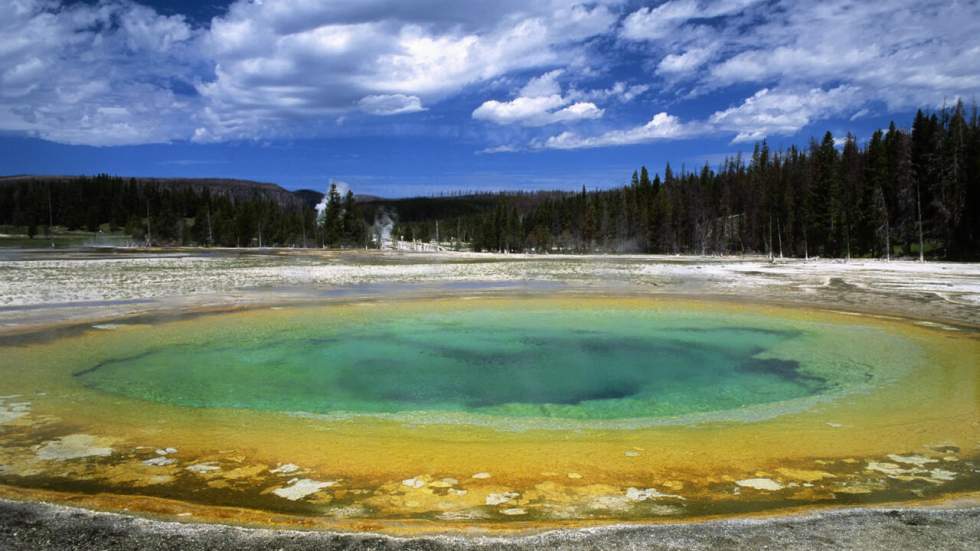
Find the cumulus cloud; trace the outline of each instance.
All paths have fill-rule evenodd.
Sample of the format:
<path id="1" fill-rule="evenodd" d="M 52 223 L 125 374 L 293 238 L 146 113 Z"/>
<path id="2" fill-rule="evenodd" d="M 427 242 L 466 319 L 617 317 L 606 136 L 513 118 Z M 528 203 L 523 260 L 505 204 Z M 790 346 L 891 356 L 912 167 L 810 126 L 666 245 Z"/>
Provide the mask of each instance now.
<path id="1" fill-rule="evenodd" d="M 696 135 L 702 131 L 694 125 L 685 125 L 676 117 L 664 112 L 656 114 L 649 122 L 641 126 L 622 130 L 615 130 L 592 136 L 582 136 L 570 131 L 563 132 L 535 145 L 542 148 L 553 149 L 577 149 L 640 144 L 661 140 L 687 138 Z"/>
<path id="2" fill-rule="evenodd" d="M 512 124 L 516 123 L 528 126 L 542 126 L 556 123 L 598 118 L 602 116 L 603 111 L 592 103 L 581 102 L 562 107 L 568 102 L 559 95 L 536 97 L 519 97 L 507 102 L 502 102 L 491 100 L 485 102 L 472 113 L 473 118 L 501 124 Z"/>
<path id="3" fill-rule="evenodd" d="M 561 70 L 555 70 L 531 79 L 520 91 L 519 96 L 510 101 L 503 102 L 495 100 L 486 101 L 473 111 L 472 118 L 503 125 L 518 124 L 525 126 L 542 126 L 558 123 L 568 123 L 583 120 L 600 118 L 604 111 L 591 102 L 572 102 L 570 98 L 563 96 L 557 79 L 561 74 Z"/>
<path id="4" fill-rule="evenodd" d="M 564 71 L 556 69 L 529 80 L 525 86 L 521 88 L 519 95 L 526 97 L 538 97 L 560 95 L 562 91 L 557 79 Z"/>

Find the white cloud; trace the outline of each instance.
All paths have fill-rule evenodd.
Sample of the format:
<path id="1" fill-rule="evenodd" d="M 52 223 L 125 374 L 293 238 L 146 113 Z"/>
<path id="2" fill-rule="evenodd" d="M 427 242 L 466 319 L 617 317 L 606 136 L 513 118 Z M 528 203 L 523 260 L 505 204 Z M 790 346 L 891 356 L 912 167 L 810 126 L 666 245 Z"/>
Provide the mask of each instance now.
<path id="1" fill-rule="evenodd" d="M 501 146 L 490 147 L 477 151 L 477 154 L 490 154 L 507 153 L 516 152 L 520 150 L 519 148 L 513 145 L 499 145 Z"/>
<path id="2" fill-rule="evenodd" d="M 572 100 L 608 101 L 614 100 L 624 103 L 630 102 L 642 95 L 651 89 L 651 85 L 640 84 L 630 85 L 622 81 L 617 81 L 611 87 L 603 89 L 583 90 L 572 89 L 568 91 L 567 97 Z"/>
<path id="3" fill-rule="evenodd" d="M 385 116 L 424 111 L 420 98 L 413 96 L 409 96 L 402 94 L 392 94 L 388 95 L 375 95 L 367 96 L 359 100 L 358 104 L 361 110 L 367 113 L 381 116 Z"/>
<path id="4" fill-rule="evenodd" d="M 179 140 L 212 141 L 310 135 L 336 127 L 332 122 L 351 112 L 391 115 L 418 111 L 473 84 L 488 81 L 512 72 L 542 67 L 569 66 L 588 58 L 583 41 L 608 32 L 616 22 L 615 0 L 583 3 L 578 0 L 549 0 L 533 3 L 505 0 L 479 6 L 453 0 L 436 0 L 421 4 L 390 0 L 283 0 L 271 2 L 236 1 L 203 28 L 195 28 L 181 16 L 166 16 L 131 0 L 63 4 L 55 0 L 0 0 L 0 130 L 23 132 L 60 142 L 105 145 Z M 582 117 L 581 106 L 568 108 L 561 118 Z"/>
<path id="5" fill-rule="evenodd" d="M 537 3 L 504 0 L 475 9 L 471 4 L 449 1 L 417 5 L 394 0 L 326 3 L 294 0 L 264 3 L 236 2 L 225 16 L 213 20 L 208 45 L 217 67 L 214 79 L 198 88 L 209 101 L 213 118 L 208 128 L 212 134 L 243 138 L 254 132 L 268 131 L 267 118 L 278 120 L 347 112 L 366 96 L 408 96 L 418 98 L 420 104 L 430 105 L 472 84 L 492 80 L 513 71 L 568 64 L 582 55 L 581 41 L 607 32 L 618 18 L 605 2 L 586 6 L 570 0 L 553 0 Z M 564 112 L 562 118 L 581 116 L 578 107 Z"/>
<path id="6" fill-rule="evenodd" d="M 980 88 L 980 75 L 976 61 L 980 53 L 980 3 L 898 0 L 890 3 L 831 0 L 796 7 L 766 21 L 734 43 L 737 53 L 710 70 L 706 78 L 721 84 L 752 82 L 776 82 L 783 86 L 796 85 L 812 86 L 845 84 L 861 87 L 865 101 L 883 101 L 893 110 L 912 107 L 940 105 L 945 98 L 972 97 Z"/>
<path id="7" fill-rule="evenodd" d="M 660 39 L 696 14 L 698 9 L 697 2 L 693 0 L 672 0 L 655 7 L 643 7 L 627 16 L 623 22 L 620 35 L 628 40 L 641 41 Z"/>
<path id="8" fill-rule="evenodd" d="M 199 61 L 194 45 L 197 34 L 181 16 L 162 16 L 148 8 L 124 1 L 106 2 L 93 5 L 81 3 L 64 6 L 40 0 L 0 0 L 0 13 L 5 14 L 0 23 L 0 129 L 21 132 L 48 140 L 71 144 L 114 145 L 164 142 L 187 137 L 194 126 L 192 121 L 199 106 L 194 98 L 173 91 L 177 82 L 189 89 L 193 70 Z"/>
<path id="9" fill-rule="evenodd" d="M 517 128 L 506 131 L 534 135 L 528 128 L 608 117 L 607 111 L 638 98 L 678 101 L 707 93 L 750 88 L 761 91 L 747 98 L 732 98 L 732 106 L 682 126 L 686 132 L 728 132 L 741 141 L 777 134 L 789 135 L 812 123 L 832 117 L 856 118 L 980 96 L 980 1 L 894 0 L 889 2 L 760 0 L 672 0 L 622 13 L 625 0 L 500 0 L 490 3 L 431 0 L 234 1 L 223 15 L 196 27 L 182 16 L 166 16 L 133 0 L 74 2 L 51 0 L 0 0 L 0 129 L 65 143 L 99 145 L 296 137 L 343 131 L 354 131 L 372 115 L 393 116 L 437 108 L 439 102 L 463 91 L 485 91 L 496 81 L 513 90 L 515 75 L 543 72 L 512 97 L 484 102 L 471 117 Z M 607 61 L 633 60 L 623 50 L 646 57 L 635 73 L 650 76 L 648 82 L 605 82 L 580 90 L 581 82 L 609 76 Z M 651 134 L 645 124 L 587 137 L 567 133 L 554 143 L 627 143 Z"/>
<path id="10" fill-rule="evenodd" d="M 136 4 L 129 4 L 123 3 L 122 14 L 117 21 L 123 30 L 127 46 L 134 51 L 166 52 L 176 45 L 186 42 L 193 36 L 193 31 L 182 16 L 178 15 L 170 16 L 165 16 L 158 14 L 150 8 Z"/>
<path id="11" fill-rule="evenodd" d="M 762 81 L 786 74 L 794 80 L 801 79 L 807 81 L 820 80 L 821 76 L 829 73 L 835 75 L 850 71 L 857 71 L 882 55 L 879 48 L 876 44 L 846 49 L 842 49 L 830 44 L 822 44 L 814 47 L 776 47 L 771 50 L 751 50 L 740 53 L 711 68 L 710 75 L 719 84 Z"/>
<path id="12" fill-rule="evenodd" d="M 685 125 L 676 117 L 663 112 L 657 114 L 645 125 L 629 129 L 609 131 L 595 136 L 581 136 L 570 131 L 563 132 L 535 145 L 539 147 L 550 149 L 577 149 L 640 144 L 661 140 L 685 138 L 698 134 L 701 130 L 692 125 Z"/>
<path id="13" fill-rule="evenodd" d="M 736 134 L 731 143 L 757 141 L 772 135 L 792 135 L 816 120 L 851 112 L 855 104 L 860 102 L 860 90 L 854 87 L 842 86 L 829 90 L 816 88 L 808 90 L 776 90 L 762 89 L 737 106 L 715 112 L 705 120 L 686 122 L 664 112 L 659 113 L 643 126 L 609 131 L 596 135 L 584 136 L 568 131 L 531 145 L 551 149 L 574 149 L 630 145 L 661 140 L 680 139 L 719 134 Z"/>
<path id="14" fill-rule="evenodd" d="M 620 37 L 632 41 L 642 41 L 657 64 L 657 73 L 674 86 L 692 85 L 696 94 L 733 85 L 751 83 L 770 88 L 790 89 L 847 86 L 859 87 L 862 102 L 884 102 L 891 111 L 926 106 L 938 106 L 945 100 L 974 97 L 980 89 L 980 73 L 975 66 L 980 52 L 980 3 L 907 0 L 884 2 L 857 2 L 853 0 L 825 0 L 817 3 L 776 0 L 769 2 L 672 0 L 654 8 L 639 8 L 624 19 L 619 31 Z"/>
<path id="15" fill-rule="evenodd" d="M 580 102 L 565 106 L 568 101 L 559 95 L 535 97 L 519 97 L 507 102 L 492 100 L 486 101 L 475 110 L 472 115 L 474 119 L 487 121 L 499 124 L 521 124 L 527 126 L 542 126 L 556 123 L 598 118 L 602 116 L 603 110 L 598 108 L 595 104 L 588 102 Z"/>
<path id="16" fill-rule="evenodd" d="M 493 100 L 486 101 L 473 111 L 472 115 L 474 119 L 487 121 L 502 125 L 515 124 L 526 126 L 542 126 L 558 123 L 568 123 L 583 120 L 600 118 L 604 111 L 591 102 L 573 102 L 561 94 L 561 88 L 556 79 L 562 72 L 555 70 L 531 79 L 520 91 L 520 95 L 513 100 L 504 102 Z"/>
<path id="17" fill-rule="evenodd" d="M 569 122 L 578 120 L 593 119 L 599 118 L 603 115 L 603 110 L 598 108 L 596 105 L 590 102 L 577 102 L 554 113 L 552 118 L 559 122 Z"/>
<path id="18" fill-rule="evenodd" d="M 854 121 L 867 116 L 870 114 L 870 110 L 866 108 L 862 108 L 850 116 L 849 121 Z"/>
<path id="19" fill-rule="evenodd" d="M 526 85 L 520 91 L 519 96 L 531 97 L 552 96 L 561 94 L 561 89 L 560 85 L 556 80 L 564 71 L 556 69 L 534 78 L 530 79 Z"/>
<path id="20" fill-rule="evenodd" d="M 657 73 L 673 75 L 677 74 L 688 73 L 699 68 L 705 64 L 713 54 L 713 50 L 709 48 L 692 48 L 680 54 L 669 54 L 662 59 L 657 67 Z"/>
<path id="21" fill-rule="evenodd" d="M 802 91 L 795 91 L 762 89 L 747 99 L 739 106 L 716 112 L 707 121 L 717 130 L 736 133 L 733 143 L 756 141 L 771 135 L 792 135 L 813 121 L 852 111 L 856 103 L 860 102 L 860 90 L 854 87 L 842 86 L 826 91 L 818 88 Z"/>
<path id="22" fill-rule="evenodd" d="M 630 14 L 624 19 L 619 35 L 626 39 L 636 41 L 647 41 L 663 39 L 683 25 L 694 19 L 708 19 L 736 14 L 758 2 L 759 0 L 671 0 L 654 7 L 644 7 Z"/>
<path id="23" fill-rule="evenodd" d="M 859 118 L 876 110 L 874 103 L 883 102 L 891 111 L 934 106 L 960 98 L 970 99 L 980 93 L 980 73 L 975 66 L 980 54 L 980 3 L 901 0 L 884 3 L 833 0 L 805 3 L 782 0 L 759 2 L 755 0 L 670 0 L 654 7 L 641 7 L 625 17 L 618 28 L 619 38 L 642 45 L 664 83 L 664 90 L 680 97 L 690 97 L 736 85 L 758 84 L 761 90 L 730 108 L 716 111 L 702 122 L 686 125 L 701 132 L 734 133 L 734 142 L 752 141 L 771 135 L 793 135 L 814 122 L 834 117 Z M 635 127 L 589 138 L 569 134 L 554 137 L 555 143 L 616 144 L 621 137 L 640 134 Z"/>

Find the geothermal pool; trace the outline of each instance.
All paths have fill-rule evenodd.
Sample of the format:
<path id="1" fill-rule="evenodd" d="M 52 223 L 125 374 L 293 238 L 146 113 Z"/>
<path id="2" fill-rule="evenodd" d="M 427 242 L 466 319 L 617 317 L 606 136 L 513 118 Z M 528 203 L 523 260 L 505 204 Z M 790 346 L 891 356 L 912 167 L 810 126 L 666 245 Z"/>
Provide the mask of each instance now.
<path id="1" fill-rule="evenodd" d="M 970 329 L 835 312 L 679 299 L 594 296 L 474 296 L 365 301 L 194 315 L 170 320 L 137 320 L 7 338 L 0 343 L 0 494 L 204 520 L 391 531 L 441 530 L 475 526 L 500 529 L 704 517 L 814 506 L 939 498 L 980 489 L 977 460 L 980 435 L 979 338 Z"/>
<path id="2" fill-rule="evenodd" d="M 871 376 L 870 369 L 856 364 L 835 367 L 825 360 L 809 362 L 806 370 L 787 348 L 815 338 L 794 327 L 750 318 L 735 319 L 690 315 L 679 311 L 593 310 L 541 306 L 532 310 L 480 309 L 388 317 L 370 316 L 350 329 L 314 319 L 289 327 L 268 326 L 243 334 L 216 333 L 185 343 L 152 347 L 129 356 L 107 359 L 75 376 L 87 387 L 134 398 L 194 407 L 217 407 L 317 413 L 452 413 L 521 418 L 622 419 L 650 419 L 790 400 L 846 388 Z"/>

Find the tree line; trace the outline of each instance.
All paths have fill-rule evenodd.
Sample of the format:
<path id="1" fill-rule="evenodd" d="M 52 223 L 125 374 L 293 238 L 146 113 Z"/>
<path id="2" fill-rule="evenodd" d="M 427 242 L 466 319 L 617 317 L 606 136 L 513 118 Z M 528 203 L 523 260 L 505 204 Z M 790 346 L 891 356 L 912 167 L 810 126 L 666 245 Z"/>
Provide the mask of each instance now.
<path id="1" fill-rule="evenodd" d="M 125 232 L 137 242 L 158 245 L 340 247 L 378 245 L 379 219 L 394 215 L 393 237 L 407 240 L 436 241 L 454 248 L 504 252 L 639 252 L 673 254 L 727 254 L 762 253 L 774 256 L 877 257 L 905 256 L 959 259 L 980 258 L 980 128 L 977 111 L 959 104 L 933 113 L 918 112 L 908 130 L 892 125 L 861 143 L 850 134 L 838 140 L 829 132 L 807 147 L 773 151 L 765 141 L 755 145 L 750 159 L 728 158 L 716 169 L 706 165 L 699 170 L 674 172 L 670 164 L 652 177 L 645 166 L 634 172 L 628 185 L 613 189 L 573 192 L 544 191 L 358 201 L 351 191 L 342 197 L 334 185 L 318 204 L 319 194 L 308 190 L 292 193 L 273 185 L 223 180 L 126 179 L 102 174 L 92 177 L 0 177 L 0 225 L 18 227 L 32 237 L 50 232 L 52 227 L 76 230 Z"/>
<path id="2" fill-rule="evenodd" d="M 750 160 L 738 156 L 725 160 L 717 170 L 706 165 L 697 171 L 675 173 L 669 164 L 652 178 L 645 166 L 634 172 L 630 183 L 622 188 L 574 193 L 498 194 L 493 206 L 471 215 L 404 220 L 394 229 L 397 236 L 425 240 L 434 239 L 438 227 L 440 241 L 484 251 L 639 252 L 677 254 L 722 254 L 763 253 L 775 256 L 870 257 L 908 256 L 959 259 L 980 257 L 980 126 L 975 106 L 968 113 L 962 102 L 931 114 L 918 111 L 910 129 L 897 128 L 893 122 L 886 131 L 876 131 L 863 145 L 850 133 L 839 141 L 828 131 L 820 141 L 812 140 L 808 147 L 774 151 L 763 141 L 754 147 Z"/>
<path id="3" fill-rule="evenodd" d="M 297 246 L 364 246 L 369 234 L 353 195 L 341 200 L 334 187 L 326 202 L 326 217 L 319 217 L 312 206 L 281 188 L 259 184 L 238 182 L 234 185 L 197 184 L 193 181 L 127 179 L 101 174 L 93 177 L 35 177 L 0 180 L 0 224 L 21 228 L 31 237 L 48 234 L 54 228 L 70 230 L 124 232 L 136 242 L 151 245 L 248 246 Z"/>

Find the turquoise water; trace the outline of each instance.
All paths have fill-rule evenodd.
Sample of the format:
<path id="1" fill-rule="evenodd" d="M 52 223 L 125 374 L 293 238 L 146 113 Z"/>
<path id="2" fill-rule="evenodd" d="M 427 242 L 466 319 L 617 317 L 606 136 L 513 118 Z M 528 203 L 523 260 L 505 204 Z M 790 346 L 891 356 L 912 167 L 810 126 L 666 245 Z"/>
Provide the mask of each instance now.
<path id="1" fill-rule="evenodd" d="M 761 317 L 737 317 L 664 311 L 565 309 L 480 308 L 446 312 L 367 316 L 363 322 L 343 326 L 309 313 L 288 327 L 236 324 L 168 346 L 149 345 L 141 353 L 106 360 L 75 374 L 85 386 L 130 397 L 185 406 L 236 408 L 327 414 L 336 413 L 462 412 L 491 415 L 580 419 L 617 419 L 670 416 L 723 410 L 817 395 L 843 384 L 784 351 L 802 347 L 813 335 L 807 330 Z"/>

